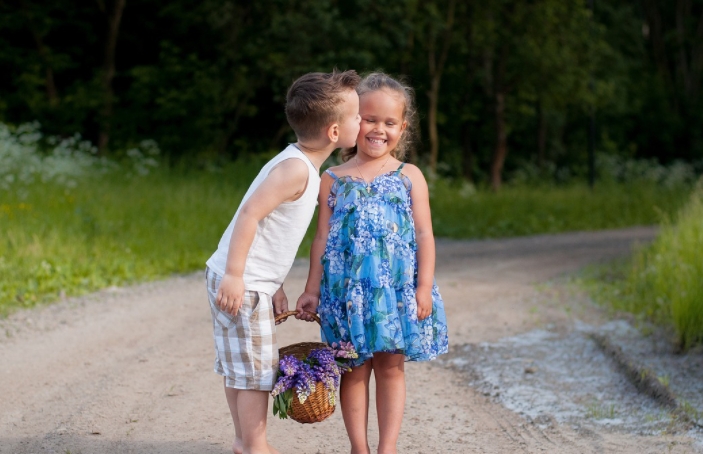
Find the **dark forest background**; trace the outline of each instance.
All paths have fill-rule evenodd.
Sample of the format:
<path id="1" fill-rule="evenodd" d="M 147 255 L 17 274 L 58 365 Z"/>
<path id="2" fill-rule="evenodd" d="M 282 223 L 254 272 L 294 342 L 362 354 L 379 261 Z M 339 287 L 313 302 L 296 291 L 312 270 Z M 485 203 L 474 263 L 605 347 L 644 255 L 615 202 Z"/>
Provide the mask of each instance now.
<path id="1" fill-rule="evenodd" d="M 293 138 L 282 111 L 288 84 L 305 72 L 338 69 L 381 70 L 404 77 L 415 87 L 421 114 L 422 140 L 410 159 L 441 175 L 499 187 L 512 171 L 528 166 L 550 179 L 587 174 L 589 137 L 592 130 L 597 153 L 633 158 L 653 158 L 664 164 L 678 160 L 703 163 L 703 0 L 624 0 L 616 2 L 577 0 L 492 0 L 488 2 L 393 0 L 262 0 L 245 2 L 206 0 L 100 0 L 76 2 L 64 0 L 0 0 L 0 122 L 11 124 L 38 121 L 47 134 L 69 136 L 78 132 L 95 143 L 104 156 L 117 156 L 143 139 L 155 139 L 168 161 L 215 162 L 277 150 Z"/>

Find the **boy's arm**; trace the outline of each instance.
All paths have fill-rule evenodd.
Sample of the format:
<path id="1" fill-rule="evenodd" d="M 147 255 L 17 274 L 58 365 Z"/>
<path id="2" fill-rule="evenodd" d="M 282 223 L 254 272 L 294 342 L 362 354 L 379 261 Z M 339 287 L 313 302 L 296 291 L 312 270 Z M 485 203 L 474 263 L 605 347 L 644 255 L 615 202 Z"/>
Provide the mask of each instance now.
<path id="1" fill-rule="evenodd" d="M 435 258 L 435 245 L 433 233 L 429 199 L 429 192 L 427 183 L 421 171 L 415 165 L 406 165 L 404 169 L 412 183 L 411 195 L 413 206 L 413 218 L 415 226 L 417 249 L 417 280 L 416 299 L 418 306 L 418 319 L 423 320 L 432 314 L 432 290 L 434 282 Z"/>
<path id="2" fill-rule="evenodd" d="M 304 292 L 299 298 L 296 305 L 297 314 L 296 318 L 313 322 L 313 318 L 303 312 L 310 312 L 315 313 L 319 304 L 320 286 L 323 271 L 321 263 L 321 258 L 324 252 L 329 232 L 329 222 L 332 212 L 327 203 L 333 181 L 332 177 L 328 173 L 324 173 L 321 179 L 318 200 L 318 219 L 316 232 L 311 247 L 309 272 Z"/>
<path id="3" fill-rule="evenodd" d="M 287 159 L 275 166 L 261 184 L 241 207 L 239 214 L 231 235 L 225 272 L 219 287 L 216 302 L 223 311 L 236 315 L 241 305 L 244 293 L 244 284 L 243 277 L 246 259 L 257 230 L 258 223 L 282 203 L 297 199 L 305 190 L 309 174 L 307 165 L 299 159 Z"/>
<path id="4" fill-rule="evenodd" d="M 288 312 L 288 301 L 282 284 L 272 297 L 272 299 L 274 316 L 277 316 L 285 312 Z M 282 322 L 276 322 L 276 324 L 280 324 Z"/>

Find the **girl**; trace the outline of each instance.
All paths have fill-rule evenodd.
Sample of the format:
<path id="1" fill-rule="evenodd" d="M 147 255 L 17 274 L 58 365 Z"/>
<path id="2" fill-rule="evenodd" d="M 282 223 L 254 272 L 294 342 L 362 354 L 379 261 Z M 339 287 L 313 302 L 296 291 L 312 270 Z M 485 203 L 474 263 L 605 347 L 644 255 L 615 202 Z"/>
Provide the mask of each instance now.
<path id="1" fill-rule="evenodd" d="M 303 311 L 318 312 L 321 319 L 323 341 L 330 343 L 344 341 L 353 343 L 359 355 L 352 370 L 343 376 L 340 388 L 342 414 L 354 454 L 370 454 L 367 438 L 370 374 L 374 373 L 379 430 L 378 454 L 395 453 L 405 404 L 404 361 L 427 361 L 448 351 L 446 319 L 442 300 L 434 281 L 435 250 L 430 213 L 428 186 L 420 170 L 415 166 L 401 162 L 410 144 L 416 126 L 412 90 L 383 73 L 372 73 L 363 79 L 357 89 L 360 99 L 361 124 L 356 146 L 343 152 L 343 164 L 325 171 L 321 182 L 317 231 L 311 251 L 310 270 L 305 291 L 297 302 L 298 318 L 311 320 Z"/>

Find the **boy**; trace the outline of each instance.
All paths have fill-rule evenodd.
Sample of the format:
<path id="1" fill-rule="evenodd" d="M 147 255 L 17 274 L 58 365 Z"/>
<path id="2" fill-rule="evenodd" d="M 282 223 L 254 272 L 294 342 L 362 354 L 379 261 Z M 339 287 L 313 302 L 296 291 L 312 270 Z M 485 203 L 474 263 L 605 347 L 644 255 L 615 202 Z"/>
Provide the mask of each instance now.
<path id="1" fill-rule="evenodd" d="M 268 396 L 275 383 L 279 358 L 275 332 L 274 315 L 288 310 L 288 304 L 282 285 L 313 215 L 319 191 L 319 168 L 335 149 L 353 147 L 359 130 L 359 99 L 355 89 L 361 78 L 353 71 L 329 73 L 312 73 L 304 75 L 294 82 L 287 93 L 285 110 L 287 119 L 296 136 L 297 140 L 265 165 L 249 188 L 231 222 L 222 237 L 217 250 L 207 262 L 206 278 L 213 321 L 216 352 L 215 371 L 224 376 L 225 392 L 235 428 L 236 435 L 233 450 L 235 454 L 278 454 L 266 441 L 266 420 L 268 408 Z"/>

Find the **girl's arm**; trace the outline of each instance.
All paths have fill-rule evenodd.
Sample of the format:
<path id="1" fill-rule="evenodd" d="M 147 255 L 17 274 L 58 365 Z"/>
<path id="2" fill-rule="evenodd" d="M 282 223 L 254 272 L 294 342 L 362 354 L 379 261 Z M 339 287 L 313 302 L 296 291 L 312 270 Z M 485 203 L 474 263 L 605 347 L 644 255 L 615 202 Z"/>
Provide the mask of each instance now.
<path id="1" fill-rule="evenodd" d="M 405 164 L 404 172 L 412 182 L 411 197 L 413 205 L 413 216 L 415 227 L 417 247 L 417 281 L 416 298 L 418 306 L 418 319 L 423 320 L 432 314 L 432 290 L 434 282 L 435 258 L 435 245 L 433 233 L 429 199 L 429 192 L 427 183 L 421 171 L 414 165 Z"/>
<path id="2" fill-rule="evenodd" d="M 318 200 L 318 216 L 317 229 L 311 247 L 309 272 L 304 292 L 299 298 L 297 302 L 296 309 L 298 313 L 297 318 L 309 321 L 313 321 L 312 317 L 304 313 L 305 311 L 315 313 L 319 304 L 320 290 L 320 286 L 323 270 L 321 262 L 321 258 L 325 249 L 329 232 L 329 222 L 332 212 L 327 203 L 333 181 L 333 178 L 325 172 L 321 179 Z"/>

